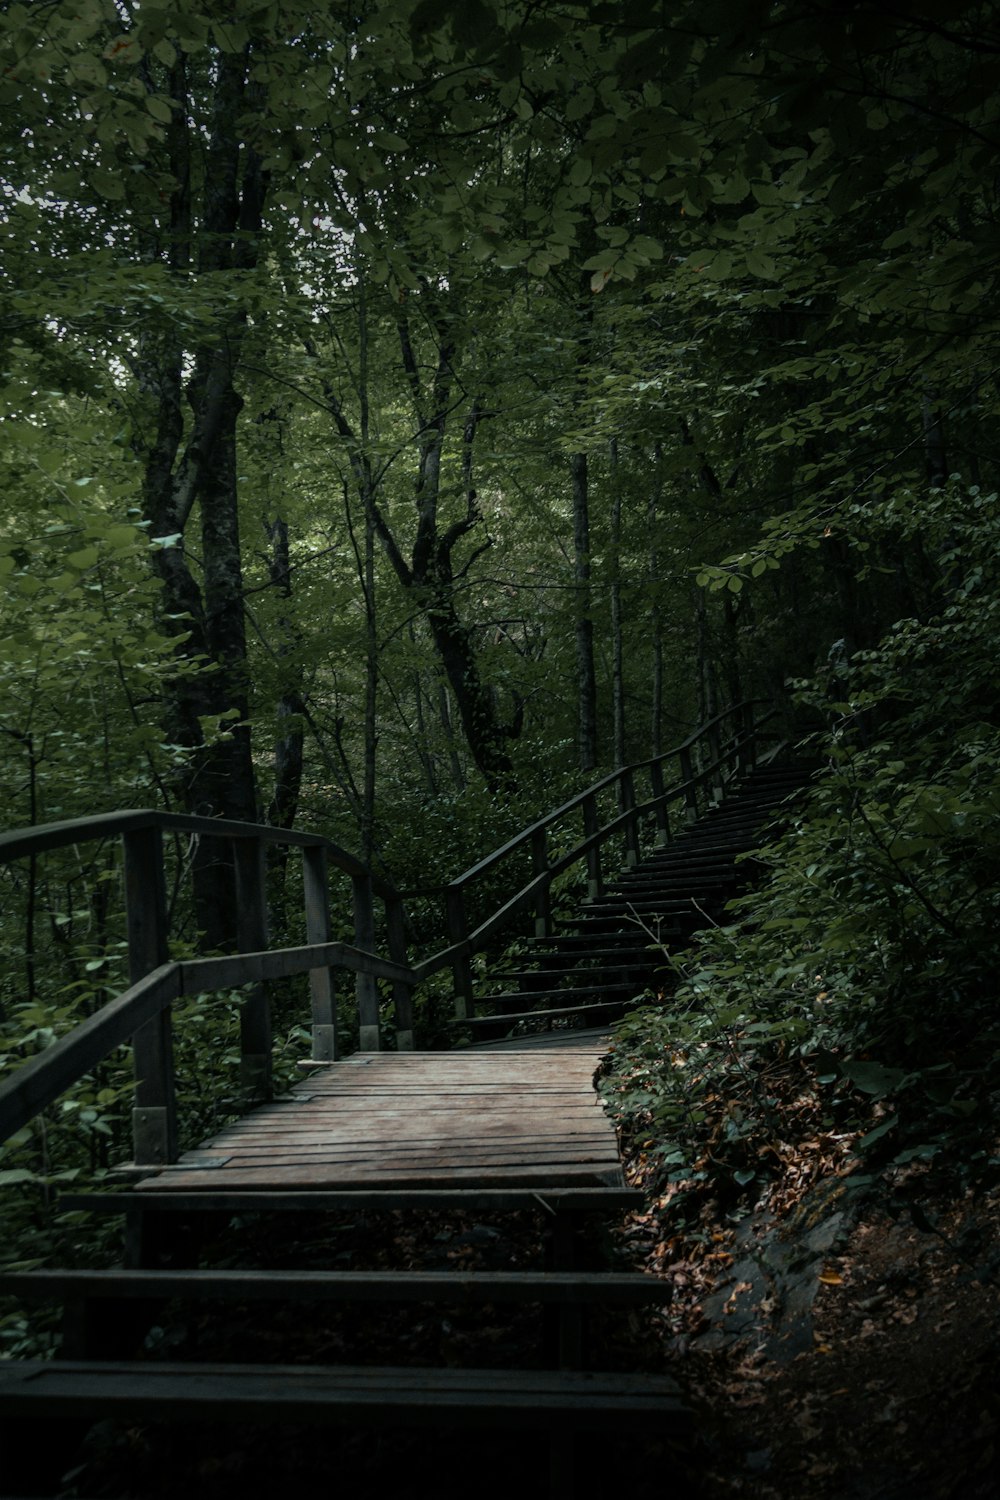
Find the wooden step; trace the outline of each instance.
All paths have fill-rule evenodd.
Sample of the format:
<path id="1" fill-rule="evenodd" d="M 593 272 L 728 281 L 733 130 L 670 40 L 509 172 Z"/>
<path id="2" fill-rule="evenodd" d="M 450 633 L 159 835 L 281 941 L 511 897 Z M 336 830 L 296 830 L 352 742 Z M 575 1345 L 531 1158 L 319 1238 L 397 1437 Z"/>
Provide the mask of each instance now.
<path id="1" fill-rule="evenodd" d="M 598 1013 L 605 1014 L 610 1010 L 623 1008 L 631 1003 L 626 999 L 619 999 L 597 1004 L 591 1003 L 581 1005 L 487 1016 L 473 1016 L 448 1023 L 454 1028 L 495 1026 L 509 1027 L 523 1022 L 559 1019 L 565 1019 L 575 1016 L 585 1017 Z"/>
<path id="2" fill-rule="evenodd" d="M 628 947 L 621 944 L 602 948 L 588 947 L 585 953 L 576 953 L 576 961 L 581 964 L 592 961 L 594 967 L 600 967 L 602 960 L 612 960 L 617 967 L 625 963 L 633 963 L 638 967 L 655 957 L 655 950 L 648 945 Z M 550 961 L 554 963 L 565 963 L 568 956 L 573 959 L 573 950 L 565 950 L 553 945 L 551 951 L 533 950 L 528 956 L 540 964 Z M 556 944 L 561 940 L 555 938 L 538 939 L 538 943 Z M 502 977 L 509 977 L 519 971 L 505 971 Z"/>
<path id="3" fill-rule="evenodd" d="M 629 982 L 589 985 L 568 985 L 564 987 L 488 994 L 477 997 L 475 1004 L 479 1006 L 524 1006 L 526 1002 L 553 1000 L 569 1001 L 572 997 L 612 996 L 616 1002 L 636 994 L 637 984 Z"/>
<path id="4" fill-rule="evenodd" d="M 593 949 L 594 937 L 574 931 L 561 931 L 549 937 L 526 940 L 533 945 L 544 945 L 571 954 L 577 951 L 584 958 Z M 632 931 L 610 932 L 601 938 L 602 947 L 596 951 L 610 953 L 614 952 L 614 944 L 623 951 L 650 953 L 656 950 L 633 926 Z M 670 929 L 664 924 L 664 930 L 680 936 L 680 928 Z M 641 949 L 636 948 L 637 941 L 644 943 Z M 583 912 L 588 908 L 582 907 Z"/>
<path id="5" fill-rule="evenodd" d="M 549 1430 L 553 1427 L 655 1423 L 658 1431 L 686 1429 L 690 1422 L 674 1381 L 664 1376 L 589 1372 L 268 1365 L 59 1361 L 0 1362 L 0 1419 L 171 1421 L 370 1422 L 423 1427 L 430 1423 L 461 1423 L 480 1427 Z"/>
<path id="6" fill-rule="evenodd" d="M 87 1211 L 107 1215 L 149 1212 L 309 1213 L 401 1209 L 465 1210 L 506 1212 L 526 1209 L 578 1213 L 596 1211 L 620 1212 L 639 1207 L 645 1199 L 639 1190 L 617 1186 L 578 1186 L 426 1189 L 392 1188 L 364 1190 L 250 1190 L 242 1188 L 225 1189 L 215 1185 L 210 1195 L 197 1191 L 161 1191 L 154 1187 L 130 1191 L 62 1194 L 57 1201 L 60 1211 Z M 156 1175 L 156 1169 L 147 1169 L 153 1182 L 172 1171 L 168 1167 Z"/>
<path id="7" fill-rule="evenodd" d="M 116 1268 L 105 1270 L 39 1270 L 0 1274 L 0 1294 L 30 1301 L 115 1300 L 122 1299 L 353 1302 L 523 1303 L 635 1305 L 671 1300 L 672 1283 L 643 1273 L 405 1271 L 367 1272 L 342 1271 L 138 1270 Z"/>

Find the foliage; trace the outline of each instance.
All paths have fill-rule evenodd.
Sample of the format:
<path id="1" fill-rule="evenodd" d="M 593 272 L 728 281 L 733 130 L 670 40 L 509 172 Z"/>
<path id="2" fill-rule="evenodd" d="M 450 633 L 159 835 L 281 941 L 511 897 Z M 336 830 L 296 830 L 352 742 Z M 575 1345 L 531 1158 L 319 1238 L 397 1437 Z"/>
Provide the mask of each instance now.
<path id="1" fill-rule="evenodd" d="M 868 1171 L 929 1161 L 969 1179 L 995 1175 L 1000 1159 L 990 1126 L 1000 1094 L 996 976 L 1000 955 L 994 917 L 1000 858 L 1000 722 L 991 662 L 998 644 L 997 497 L 954 487 L 924 506 L 918 520 L 926 543 L 938 546 L 949 578 L 934 615 L 897 622 L 876 649 L 833 664 L 821 680 L 800 685 L 800 698 L 830 724 L 812 742 L 825 761 L 807 803 L 795 813 L 788 831 L 759 855 L 769 871 L 765 886 L 733 902 L 734 922 L 703 934 L 691 961 L 672 960 L 681 979 L 663 1014 L 642 1013 L 626 1026 L 614 1105 L 631 1128 L 660 1138 L 663 1166 L 676 1181 L 705 1176 L 756 1189 L 780 1163 L 780 1121 L 768 1078 L 793 1064 L 803 1089 L 818 1086 L 827 1125 L 855 1135 L 862 1180 Z M 706 1141 L 718 1120 L 705 1101 L 727 1099 L 724 1137 Z"/>

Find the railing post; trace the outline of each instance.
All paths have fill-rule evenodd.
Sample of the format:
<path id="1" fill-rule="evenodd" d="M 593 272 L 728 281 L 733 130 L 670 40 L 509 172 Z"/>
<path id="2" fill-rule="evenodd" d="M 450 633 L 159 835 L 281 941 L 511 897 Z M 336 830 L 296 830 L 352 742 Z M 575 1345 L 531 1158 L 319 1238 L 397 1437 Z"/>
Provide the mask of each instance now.
<path id="1" fill-rule="evenodd" d="M 632 869 L 638 865 L 640 857 L 638 819 L 634 811 L 635 805 L 635 788 L 633 772 L 626 768 L 621 774 L 619 795 L 621 811 L 630 814 L 624 825 L 624 848 L 626 869 Z"/>
<path id="2" fill-rule="evenodd" d="M 686 746 L 679 751 L 682 781 L 685 785 L 685 815 L 687 822 L 692 823 L 697 820 L 698 814 L 697 789 L 693 783 L 693 767 L 690 747 Z"/>
<path id="3" fill-rule="evenodd" d="M 724 795 L 724 771 L 721 761 L 721 737 L 719 723 L 710 724 L 708 731 L 709 763 L 712 768 L 709 778 L 709 785 L 712 790 L 712 801 L 718 803 Z"/>
<path id="4" fill-rule="evenodd" d="M 133 1038 L 135 1093 L 132 1113 L 134 1158 L 139 1165 L 161 1165 L 177 1160 L 177 1134 L 172 1039 L 171 1009 L 169 1005 L 137 1031 Z M 129 978 L 132 984 L 168 960 L 167 927 L 162 841 L 159 828 L 148 827 L 123 834 Z"/>
<path id="5" fill-rule="evenodd" d="M 599 847 L 595 844 L 586 851 L 588 899 L 594 901 L 600 897 L 602 890 L 602 880 L 601 863 Z M 598 834 L 600 826 L 596 794 L 588 793 L 584 798 L 582 805 L 585 838 L 591 838 Z"/>
<path id="6" fill-rule="evenodd" d="M 455 989 L 454 1012 L 456 1020 L 463 1020 L 468 1016 L 473 1004 L 473 987 L 471 963 L 468 953 L 463 951 L 452 962 Z M 446 889 L 446 917 L 449 945 L 463 944 L 467 934 L 465 906 L 463 888 L 459 885 L 449 885 Z"/>
<path id="7" fill-rule="evenodd" d="M 652 762 L 650 770 L 652 792 L 655 803 L 656 843 L 657 847 L 664 847 L 670 842 L 671 832 L 668 811 L 664 800 L 665 792 L 662 761 L 658 759 Z"/>
<path id="8" fill-rule="evenodd" d="M 550 884 L 547 880 L 537 891 L 535 899 L 535 936 L 546 938 L 552 933 Z M 535 830 L 532 835 L 532 873 L 536 878 L 546 873 L 549 868 L 547 830 L 543 827 Z"/>
<path id="9" fill-rule="evenodd" d="M 379 995 L 375 975 L 359 972 L 356 977 L 356 994 L 359 1017 L 359 1050 L 363 1052 L 376 1052 L 380 1050 Z M 353 877 L 353 894 L 355 945 L 366 952 L 372 952 L 375 944 L 373 895 L 371 877 L 367 872 Z"/>
<path id="10" fill-rule="evenodd" d="M 755 727 L 753 702 L 749 700 L 742 705 L 738 758 L 738 772 L 742 775 L 752 770 L 756 762 Z"/>
<path id="11" fill-rule="evenodd" d="M 268 929 L 266 891 L 266 854 L 263 840 L 255 838 L 238 838 L 233 841 L 233 861 L 237 907 L 237 945 L 241 953 L 265 950 L 268 943 Z M 269 998 L 266 983 L 254 983 L 243 1002 L 240 1013 L 241 1080 L 244 1091 L 255 1099 L 269 1099 L 272 1091 L 272 1040 Z"/>
<path id="12" fill-rule="evenodd" d="M 308 944 L 325 944 L 332 940 L 329 903 L 327 852 L 323 845 L 313 845 L 302 848 L 306 939 Z M 312 1042 L 311 1056 L 314 1061 L 331 1062 L 338 1057 L 336 992 L 334 972 L 329 966 L 309 970 Z"/>
<path id="13" fill-rule="evenodd" d="M 401 981 L 393 981 L 393 997 L 396 1025 L 396 1051 L 413 1051 L 414 1043 L 412 985 Z M 409 963 L 402 901 L 397 897 L 386 898 L 385 907 L 389 956 L 395 963 L 408 967 Z"/>

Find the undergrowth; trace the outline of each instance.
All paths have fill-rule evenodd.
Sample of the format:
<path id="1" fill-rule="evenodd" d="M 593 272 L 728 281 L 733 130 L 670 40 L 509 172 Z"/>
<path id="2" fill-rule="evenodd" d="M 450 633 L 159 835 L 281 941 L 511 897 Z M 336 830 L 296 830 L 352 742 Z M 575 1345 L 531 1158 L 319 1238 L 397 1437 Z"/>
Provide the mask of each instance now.
<path id="1" fill-rule="evenodd" d="M 676 988 L 665 1006 L 637 1011 L 620 1029 L 614 1071 L 603 1084 L 607 1101 L 630 1143 L 641 1150 L 653 1184 L 668 1190 L 675 1219 L 693 1218 L 707 1196 L 738 1211 L 750 1206 L 781 1174 L 790 1138 L 839 1141 L 836 1169 L 858 1184 L 880 1183 L 900 1193 L 917 1177 L 947 1176 L 956 1187 L 994 1180 L 1000 1168 L 997 1128 L 1000 1084 L 998 872 L 1000 868 L 1000 701 L 988 643 L 1000 641 L 1000 603 L 995 562 L 969 565 L 995 530 L 996 504 L 972 497 L 963 533 L 952 536 L 952 584 L 939 612 L 927 621 L 903 620 L 872 650 L 831 666 L 816 681 L 796 684 L 799 701 L 822 713 L 829 727 L 804 747 L 821 762 L 811 794 L 776 841 L 753 856 L 766 866 L 766 880 L 730 905 L 728 924 L 707 929 L 682 954 L 663 953 Z"/>

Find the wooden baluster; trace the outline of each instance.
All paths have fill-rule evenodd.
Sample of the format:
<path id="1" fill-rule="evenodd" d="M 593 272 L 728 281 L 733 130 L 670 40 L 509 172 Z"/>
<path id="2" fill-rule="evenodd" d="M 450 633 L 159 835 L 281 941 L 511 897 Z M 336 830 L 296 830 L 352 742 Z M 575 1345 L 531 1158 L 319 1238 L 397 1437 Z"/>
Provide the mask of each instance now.
<path id="1" fill-rule="evenodd" d="M 682 781 L 685 785 L 685 815 L 687 822 L 692 823 L 698 819 L 698 806 L 697 789 L 693 782 L 693 771 L 691 751 L 689 747 L 683 747 L 679 753 Z"/>
<path id="2" fill-rule="evenodd" d="M 627 769 L 622 772 L 619 792 L 622 812 L 630 814 L 624 826 L 624 848 L 626 868 L 631 869 L 638 865 L 640 856 L 638 818 L 635 812 L 635 788 L 633 772 Z"/>
<path id="3" fill-rule="evenodd" d="M 720 727 L 718 723 L 713 723 L 708 730 L 709 762 L 712 767 L 709 778 L 709 785 L 711 789 L 711 798 L 714 803 L 720 802 L 724 795 L 724 768 L 721 757 L 722 753 Z"/>
<path id="4" fill-rule="evenodd" d="M 265 845 L 261 839 L 238 838 L 233 841 L 233 855 L 237 908 L 237 944 L 240 952 L 253 952 L 266 949 L 268 945 Z M 241 1080 L 244 1091 L 256 1100 L 270 1098 L 272 1093 L 272 1044 L 270 1006 L 266 983 L 254 983 L 242 1004 L 240 1013 Z"/>
<path id="5" fill-rule="evenodd" d="M 363 1052 L 376 1052 L 380 1050 L 379 996 L 375 975 L 359 972 L 356 977 L 356 995 L 359 1018 L 359 1050 Z M 353 891 L 355 946 L 366 952 L 373 952 L 375 943 L 374 906 L 371 877 L 366 873 L 352 877 Z"/>
<path id="6" fill-rule="evenodd" d="M 656 843 L 657 847 L 664 847 L 671 841 L 671 830 L 668 809 L 664 800 L 665 790 L 662 760 L 655 760 L 650 767 L 652 793 L 655 801 Z"/>
<path id="7" fill-rule="evenodd" d="M 413 1008 L 413 986 L 403 981 L 393 981 L 393 997 L 396 1025 L 396 1051 L 410 1051 L 414 1049 Z M 397 897 L 387 897 L 385 904 L 389 957 L 396 963 L 408 967 L 409 963 L 402 901 Z"/>
<path id="8" fill-rule="evenodd" d="M 171 1009 L 169 1005 L 137 1031 L 133 1038 L 135 1089 L 133 1116 L 133 1138 L 135 1162 L 142 1165 L 161 1165 L 177 1160 L 176 1104 L 173 1059 Z M 167 921 L 161 830 L 150 826 L 123 834 L 127 940 L 130 984 L 167 962 Z"/>
<path id="9" fill-rule="evenodd" d="M 738 772 L 742 776 L 752 770 L 756 762 L 754 707 L 752 701 L 748 701 L 742 706 L 738 758 Z"/>
<path id="10" fill-rule="evenodd" d="M 598 899 L 602 892 L 602 877 L 600 851 L 596 844 L 586 851 L 588 899 L 592 901 Z M 600 827 L 596 793 L 587 793 L 582 804 L 584 832 L 586 838 L 596 836 Z"/>
<path id="11" fill-rule="evenodd" d="M 455 989 L 454 1012 L 456 1019 L 461 1020 L 468 1016 L 473 1006 L 473 983 L 471 963 L 468 952 L 462 951 L 452 962 Z M 449 944 L 454 945 L 464 943 L 467 935 L 466 916 L 463 887 L 459 885 L 449 885 L 446 889 L 446 916 Z"/>
<path id="12" fill-rule="evenodd" d="M 327 850 L 321 845 L 302 847 L 306 941 L 310 944 L 325 944 L 332 940 L 329 898 Z M 330 1062 L 338 1057 L 336 985 L 334 970 L 327 966 L 309 970 L 312 1042 L 311 1056 L 314 1061 Z"/>
<path id="13" fill-rule="evenodd" d="M 548 937 L 552 931 L 550 883 L 546 881 L 539 889 L 535 898 L 535 935 L 539 937 Z M 547 833 L 545 828 L 535 829 L 532 835 L 532 870 L 535 877 L 545 874 L 549 868 Z"/>

